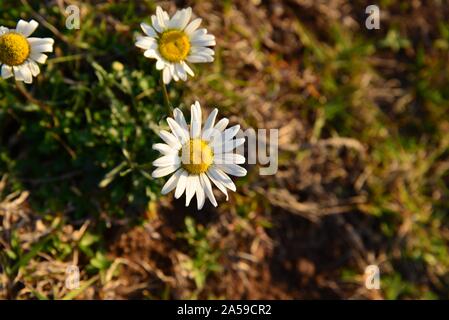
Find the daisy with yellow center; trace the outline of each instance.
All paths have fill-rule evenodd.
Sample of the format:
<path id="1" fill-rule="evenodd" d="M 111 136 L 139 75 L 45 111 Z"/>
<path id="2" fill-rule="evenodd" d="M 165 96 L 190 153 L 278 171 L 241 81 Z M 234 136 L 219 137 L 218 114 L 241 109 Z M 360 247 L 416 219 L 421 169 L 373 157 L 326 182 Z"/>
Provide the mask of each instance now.
<path id="1" fill-rule="evenodd" d="M 170 18 L 167 12 L 157 6 L 156 15 L 151 16 L 152 26 L 142 23 L 141 27 L 146 36 L 138 36 L 136 46 L 145 50 L 144 57 L 156 59 L 156 68 L 163 71 L 163 83 L 168 84 L 173 79 L 176 81 L 180 80 L 187 81 L 187 75 L 194 76 L 194 73 L 187 63 L 205 63 L 214 61 L 214 51 L 207 47 L 215 46 L 215 37 L 207 32 L 207 30 L 203 28 L 198 29 L 202 20 L 198 18 L 190 22 L 192 14 L 191 8 L 184 9 L 178 11 Z"/>
<path id="2" fill-rule="evenodd" d="M 198 209 L 202 209 L 207 197 L 213 205 L 217 207 L 217 202 L 213 194 L 211 182 L 228 197 L 227 189 L 235 191 L 236 187 L 228 175 L 245 176 L 247 171 L 237 164 L 244 164 L 245 157 L 232 151 L 244 143 L 244 138 L 234 139 L 240 129 L 238 125 L 225 129 L 230 121 L 225 118 L 214 124 L 218 112 L 215 108 L 207 119 L 202 129 L 201 105 L 197 102 L 191 106 L 191 117 L 190 126 L 188 126 L 183 114 L 177 107 L 174 111 L 174 118 L 166 118 L 172 133 L 162 130 L 159 134 L 165 143 L 157 143 L 152 147 L 164 155 L 152 163 L 158 168 L 151 174 L 155 179 L 172 174 L 162 189 L 162 194 L 166 194 L 175 189 L 175 198 L 180 198 L 185 191 L 186 195 L 186 206 L 188 206 L 192 198 L 196 194 Z"/>
<path id="3" fill-rule="evenodd" d="M 50 38 L 41 38 L 29 37 L 39 25 L 36 21 L 32 20 L 28 22 L 21 20 L 17 24 L 16 29 L 9 29 L 0 25 L 0 58 L 1 74 L 2 78 L 7 79 L 14 76 L 17 81 L 22 81 L 26 83 L 32 83 L 32 77 L 36 76 L 41 72 L 37 63 L 45 63 L 47 58 L 44 52 L 52 52 L 53 48 L 54 40 Z"/>

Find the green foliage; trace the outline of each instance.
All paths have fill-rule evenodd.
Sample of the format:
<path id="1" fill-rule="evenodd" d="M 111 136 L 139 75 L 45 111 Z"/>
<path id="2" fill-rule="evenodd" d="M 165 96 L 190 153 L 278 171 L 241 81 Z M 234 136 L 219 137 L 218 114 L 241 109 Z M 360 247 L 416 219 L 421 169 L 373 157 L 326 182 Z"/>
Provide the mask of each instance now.
<path id="1" fill-rule="evenodd" d="M 435 298 L 444 291 L 447 295 L 449 259 L 447 231 L 447 201 L 449 194 L 447 186 L 448 168 L 442 164 L 447 162 L 449 146 L 447 137 L 449 97 L 449 83 L 447 57 L 449 49 L 449 28 L 447 22 L 439 22 L 438 33 L 432 43 L 425 45 L 413 35 L 404 32 L 404 25 L 383 23 L 381 31 L 354 32 L 341 25 L 333 25 L 328 41 L 321 41 L 312 30 L 298 22 L 296 30 L 305 48 L 303 58 L 305 70 L 310 70 L 320 78 L 318 90 L 320 97 L 312 96 L 306 99 L 302 113 L 305 119 L 315 118 L 314 139 L 339 136 L 350 137 L 362 142 L 368 151 L 365 170 L 368 174 L 366 185 L 369 199 L 364 211 L 378 219 L 385 243 L 390 268 L 381 275 L 383 292 L 387 299 L 410 298 Z M 346 270 L 342 274 L 342 280 L 359 282 L 360 271 Z M 392 92 L 396 90 L 399 97 L 386 103 L 382 95 L 385 90 Z M 421 286 L 430 273 L 434 292 Z M 387 88 L 385 74 L 398 82 L 393 88 Z M 409 3 L 403 1 L 399 7 L 405 13 L 409 9 Z M 396 3 L 385 1 L 382 10 L 387 10 L 388 5 L 398 7 Z M 387 67 L 388 58 L 394 62 Z"/>
<path id="2" fill-rule="evenodd" d="M 203 289 L 207 278 L 211 273 L 220 271 L 221 267 L 218 261 L 220 254 L 221 253 L 209 244 L 210 232 L 201 225 L 196 225 L 192 217 L 186 217 L 185 221 L 186 231 L 178 235 L 186 240 L 192 253 L 189 259 L 184 263 L 184 267 L 192 276 L 195 282 L 198 293 Z"/>
<path id="3" fill-rule="evenodd" d="M 86 4 L 89 13 L 83 20 L 83 28 L 76 32 L 65 29 L 63 16 L 57 6 L 47 8 L 46 19 L 63 34 L 64 41 L 57 39 L 55 47 L 56 55 L 51 55 L 40 76 L 33 85 L 20 89 L 12 81 L 0 81 L 0 124 L 2 140 L 0 148 L 0 170 L 9 172 L 13 185 L 32 190 L 32 204 L 36 209 L 55 212 L 66 210 L 67 204 L 71 204 L 74 217 L 85 217 L 106 209 L 108 214 L 122 216 L 125 208 L 133 210 L 144 208 L 149 200 L 159 191 L 159 182 L 153 181 L 148 174 L 151 162 L 157 156 L 150 146 L 159 140 L 156 133 L 160 120 L 168 113 L 164 107 L 159 85 L 159 74 L 134 44 L 134 31 L 139 32 L 138 22 L 145 19 L 136 15 L 135 3 L 104 6 L 100 11 L 110 16 L 119 15 L 119 20 L 129 25 L 130 31 L 111 30 L 112 26 L 104 21 L 99 22 L 93 12 L 94 8 Z M 1 10 L 12 15 L 4 17 L 9 24 L 20 17 L 13 12 L 27 13 L 27 7 L 6 4 Z M 52 36 L 41 26 L 37 31 L 38 36 Z M 172 90 L 173 104 L 177 102 L 176 93 Z M 27 91 L 32 98 L 24 96 L 22 91 Z"/>

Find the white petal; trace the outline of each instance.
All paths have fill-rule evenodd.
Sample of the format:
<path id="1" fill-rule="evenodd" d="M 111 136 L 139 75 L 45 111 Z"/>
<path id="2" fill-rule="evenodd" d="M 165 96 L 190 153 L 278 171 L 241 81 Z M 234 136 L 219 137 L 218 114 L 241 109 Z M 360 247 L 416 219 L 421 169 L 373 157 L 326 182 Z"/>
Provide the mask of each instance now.
<path id="1" fill-rule="evenodd" d="M 220 139 L 216 139 L 219 137 L 216 137 L 214 141 L 214 145 L 217 144 L 224 144 L 225 142 L 230 140 L 235 137 L 235 135 L 239 132 L 240 128 L 240 125 L 236 125 L 234 126 L 229 128 L 224 131 L 221 136 Z"/>
<path id="2" fill-rule="evenodd" d="M 211 62 L 214 60 L 213 57 L 200 55 L 198 54 L 191 54 L 185 59 L 189 62 L 194 63 L 206 63 Z"/>
<path id="3" fill-rule="evenodd" d="M 42 64 L 44 64 L 45 63 L 47 59 L 47 55 L 46 55 L 42 53 L 33 53 L 33 51 L 30 55 L 30 59 Z"/>
<path id="4" fill-rule="evenodd" d="M 187 7 L 189 8 L 184 9 L 180 19 L 179 26 L 180 30 L 184 30 L 184 29 L 187 25 L 191 18 L 192 12 L 192 11 L 191 7 Z"/>
<path id="5" fill-rule="evenodd" d="M 179 108 L 175 108 L 173 112 L 175 120 L 187 134 L 187 135 L 190 140 L 189 132 L 188 134 L 189 129 L 187 125 L 187 123 L 184 116 L 182 112 Z"/>
<path id="6" fill-rule="evenodd" d="M 200 137 L 201 133 L 201 108 L 198 102 L 194 102 L 196 103 L 191 105 L 191 125 L 190 127 L 191 131 L 191 137 L 194 139 Z"/>
<path id="7" fill-rule="evenodd" d="M 31 71 L 28 65 L 28 63 L 25 63 L 20 66 L 18 66 L 18 73 L 22 74 L 21 75 L 20 77 L 24 83 L 31 84 L 32 82 L 32 76 Z M 16 78 L 17 80 L 17 77 Z"/>
<path id="8" fill-rule="evenodd" d="M 36 62 L 35 62 L 32 60 L 30 60 L 29 63 L 29 67 L 32 74 L 32 76 L 36 77 L 40 72 L 40 69 Z"/>
<path id="9" fill-rule="evenodd" d="M 29 21 L 31 22 L 27 22 L 23 20 L 19 20 L 18 25 L 17 23 L 16 31 L 20 33 L 26 37 L 28 37 L 35 31 L 39 24 L 34 20 Z"/>
<path id="10" fill-rule="evenodd" d="M 165 62 L 162 60 L 157 60 L 156 65 L 156 69 L 159 70 L 163 70 L 165 66 Z"/>
<path id="11" fill-rule="evenodd" d="M 171 130 L 180 142 L 183 144 L 189 140 L 189 137 L 185 134 L 185 130 L 183 130 L 179 124 L 173 119 L 169 117 L 168 116 L 167 121 Z"/>
<path id="12" fill-rule="evenodd" d="M 230 121 L 226 118 L 222 118 L 214 127 L 212 131 L 211 129 L 207 135 L 206 134 L 205 140 L 212 141 L 217 137 L 220 138 L 223 131 L 227 126 L 229 122 Z"/>
<path id="13" fill-rule="evenodd" d="M 178 77 L 184 81 L 188 80 L 187 79 L 187 74 L 183 67 L 180 63 L 176 63 L 178 64 L 175 64 L 175 69 L 178 76 Z"/>
<path id="14" fill-rule="evenodd" d="M 218 206 L 218 205 L 214 196 L 211 184 L 209 179 L 205 173 L 201 173 L 200 176 L 200 183 L 202 184 L 205 194 L 213 205 L 216 207 Z"/>
<path id="15" fill-rule="evenodd" d="M 215 37 L 214 39 L 200 40 L 192 40 L 191 42 L 192 46 L 199 46 L 203 47 L 214 46 L 216 45 L 216 42 Z M 213 36 L 208 34 L 204 36 Z"/>
<path id="16" fill-rule="evenodd" d="M 168 22 L 167 24 L 167 28 L 170 29 L 175 29 L 179 30 L 180 28 L 179 29 L 180 18 L 183 13 L 183 10 L 178 10 L 172 17 Z"/>
<path id="17" fill-rule="evenodd" d="M 20 69 L 19 66 L 13 66 L 13 70 L 14 76 L 16 81 L 24 81 L 24 77 L 21 71 L 21 67 Z"/>
<path id="18" fill-rule="evenodd" d="M 178 150 L 174 149 L 168 145 L 166 144 L 161 143 L 157 143 L 153 145 L 153 149 L 156 150 L 165 155 L 173 153 L 178 153 Z"/>
<path id="19" fill-rule="evenodd" d="M 173 29 L 182 30 L 185 28 L 191 17 L 191 15 L 192 11 L 190 7 L 189 8 L 177 11 L 173 17 L 170 20 L 167 25 L 169 29 Z"/>
<path id="20" fill-rule="evenodd" d="M 153 15 L 151 16 L 152 26 L 158 33 L 162 33 L 164 30 L 164 28 L 163 27 L 159 25 L 158 18 L 157 19 L 156 15 Z"/>
<path id="21" fill-rule="evenodd" d="M 148 50 L 148 49 L 157 47 L 157 42 L 152 38 L 144 36 L 138 36 L 135 45 L 140 48 L 143 49 Z"/>
<path id="22" fill-rule="evenodd" d="M 54 39 L 50 38 L 43 38 L 31 37 L 27 39 L 28 43 L 32 46 L 45 45 L 53 45 L 54 43 Z"/>
<path id="23" fill-rule="evenodd" d="M 199 50 L 196 52 L 194 52 L 193 50 L 189 52 L 189 57 L 193 57 L 193 56 L 197 57 L 198 60 L 202 59 L 205 61 L 210 62 L 214 61 L 214 55 L 209 52 L 205 50 Z M 197 47 L 200 48 L 205 48 L 203 47 Z"/>
<path id="24" fill-rule="evenodd" d="M 216 134 L 216 132 L 213 136 L 212 145 L 217 148 L 217 150 L 221 148 L 228 143 L 233 142 L 229 140 L 232 140 L 239 131 L 240 129 L 240 125 L 236 125 L 232 127 L 227 129 L 222 133 L 220 134 Z M 233 147 L 231 150 L 234 149 Z"/>
<path id="25" fill-rule="evenodd" d="M 160 27 L 165 30 L 167 27 L 166 22 L 168 22 L 166 18 L 167 18 L 167 15 L 163 9 L 159 6 L 156 9 L 156 13 L 157 21 Z"/>
<path id="26" fill-rule="evenodd" d="M 211 34 L 197 33 L 190 35 L 191 44 L 194 46 L 201 46 L 201 44 L 199 43 L 206 42 L 211 42 L 213 41 L 215 45 L 215 36 Z"/>
<path id="27" fill-rule="evenodd" d="M 229 123 L 229 120 L 226 118 L 221 119 L 217 124 L 216 124 L 214 128 L 218 131 L 221 132 L 226 128 Z"/>
<path id="28" fill-rule="evenodd" d="M 156 169 L 156 170 L 152 172 L 152 177 L 154 178 L 158 178 L 163 177 L 172 173 L 178 169 L 179 167 L 179 165 L 171 165 L 173 166 L 160 167 Z"/>
<path id="29" fill-rule="evenodd" d="M 229 128 L 225 130 L 223 134 L 225 138 L 226 139 L 228 140 L 233 138 L 238 133 L 240 129 L 240 125 L 236 125 L 234 126 Z"/>
<path id="30" fill-rule="evenodd" d="M 181 162 L 181 160 L 177 153 L 173 153 L 171 154 L 165 155 L 161 157 L 154 161 L 153 162 L 153 166 L 160 167 L 164 167 L 174 165 L 179 165 Z"/>
<path id="31" fill-rule="evenodd" d="M 197 176 L 198 182 L 197 180 L 196 188 L 196 192 L 197 204 L 198 210 L 201 210 L 203 208 L 205 201 L 205 193 L 199 177 L 200 176 Z"/>
<path id="32" fill-rule="evenodd" d="M 222 154 L 216 154 L 214 158 L 214 163 L 217 164 L 244 164 L 245 162 L 245 158 L 243 155 L 232 153 L 226 153 Z"/>
<path id="33" fill-rule="evenodd" d="M 177 200 L 180 196 L 181 197 L 185 190 L 187 185 L 187 180 L 189 175 L 187 171 L 183 170 L 177 184 L 175 192 L 175 197 Z"/>
<path id="34" fill-rule="evenodd" d="M 163 71 L 163 80 L 164 84 L 169 84 L 171 82 L 172 76 L 169 66 L 166 66 Z"/>
<path id="35" fill-rule="evenodd" d="M 208 139 L 210 136 L 215 123 L 215 118 L 216 118 L 218 113 L 218 109 L 216 107 L 209 115 L 206 120 L 206 123 L 204 124 L 203 133 L 201 136 L 204 140 L 208 140 Z"/>
<path id="36" fill-rule="evenodd" d="M 215 166 L 212 166 L 207 172 L 208 176 L 214 179 L 222 184 L 227 188 L 233 191 L 236 191 L 236 187 L 235 185 L 229 176 L 220 169 Z"/>
<path id="37" fill-rule="evenodd" d="M 238 139 L 228 140 L 226 141 L 222 144 L 218 144 L 213 146 L 214 153 L 218 154 L 225 153 L 229 152 L 240 146 L 245 143 L 245 138 L 240 138 Z"/>
<path id="38" fill-rule="evenodd" d="M 10 31 L 9 30 L 9 29 L 5 27 L 1 26 L 0 27 L 0 35 L 2 35 Z"/>
<path id="39" fill-rule="evenodd" d="M 52 52 L 53 50 L 53 44 L 47 43 L 43 44 L 35 45 L 31 46 L 31 52 L 35 53 Z"/>
<path id="40" fill-rule="evenodd" d="M 207 175 L 208 177 L 220 191 L 226 195 L 226 199 L 227 201 L 229 197 L 228 194 L 226 187 L 218 180 L 213 177 L 210 172 L 209 170 L 207 173 Z"/>
<path id="41" fill-rule="evenodd" d="M 149 25 L 145 23 L 141 23 L 140 26 L 144 33 L 150 37 L 152 37 L 154 38 L 158 36 L 155 30 Z"/>
<path id="42" fill-rule="evenodd" d="M 187 74 L 188 74 L 193 77 L 194 76 L 194 72 L 193 71 L 187 63 L 183 61 L 180 62 Z"/>
<path id="43" fill-rule="evenodd" d="M 206 59 L 213 59 L 215 54 L 215 52 L 210 48 L 203 46 L 192 46 L 189 52 L 189 55 L 192 56 L 200 56 Z"/>
<path id="44" fill-rule="evenodd" d="M 199 36 L 206 34 L 207 34 L 207 29 L 203 28 L 200 28 L 193 32 L 189 35 L 190 39 L 195 39 Z"/>
<path id="45" fill-rule="evenodd" d="M 214 56 L 215 54 L 214 50 L 210 48 L 201 46 L 192 46 L 190 52 L 192 54 L 198 54 L 206 56 Z"/>
<path id="46" fill-rule="evenodd" d="M 161 59 L 160 55 L 159 54 L 155 49 L 151 48 L 149 49 L 144 52 L 144 56 L 147 58 L 156 59 Z"/>
<path id="47" fill-rule="evenodd" d="M 236 164 L 220 164 L 216 166 L 218 167 L 217 168 L 228 174 L 235 176 L 242 177 L 246 175 L 247 174 L 247 170 L 240 166 Z"/>
<path id="48" fill-rule="evenodd" d="M 13 74 L 12 67 L 5 64 L 3 64 L 1 70 L 1 74 L 2 78 L 7 79 L 13 76 Z"/>
<path id="49" fill-rule="evenodd" d="M 31 84 L 32 82 L 32 73 L 28 62 L 26 62 L 21 66 L 23 77 L 24 75 L 24 82 L 28 84 Z"/>
<path id="50" fill-rule="evenodd" d="M 166 11 L 163 11 L 163 17 L 166 24 L 170 19 L 169 15 L 168 14 Z"/>
<path id="51" fill-rule="evenodd" d="M 186 190 L 186 200 L 185 205 L 188 206 L 189 206 L 190 202 L 194 195 L 196 191 L 197 187 L 196 187 L 198 182 L 199 184 L 199 179 L 197 175 L 189 175 L 187 179 Z"/>
<path id="52" fill-rule="evenodd" d="M 195 31 L 200 25 L 202 21 L 201 17 L 196 19 L 190 22 L 184 30 L 186 33 L 187 34 L 189 35 Z"/>
<path id="53" fill-rule="evenodd" d="M 177 73 L 176 73 L 174 64 L 170 64 L 169 67 L 170 73 L 174 80 L 177 81 L 179 80 L 179 77 L 177 75 Z"/>
<path id="54" fill-rule="evenodd" d="M 172 134 L 167 131 L 163 130 L 161 130 L 159 134 L 162 139 L 172 148 L 177 150 L 181 149 L 182 146 L 178 139 Z"/>
<path id="55" fill-rule="evenodd" d="M 166 194 L 173 190 L 177 185 L 180 177 L 183 173 L 184 169 L 180 169 L 174 173 L 164 185 L 161 191 L 161 194 L 165 195 Z"/>

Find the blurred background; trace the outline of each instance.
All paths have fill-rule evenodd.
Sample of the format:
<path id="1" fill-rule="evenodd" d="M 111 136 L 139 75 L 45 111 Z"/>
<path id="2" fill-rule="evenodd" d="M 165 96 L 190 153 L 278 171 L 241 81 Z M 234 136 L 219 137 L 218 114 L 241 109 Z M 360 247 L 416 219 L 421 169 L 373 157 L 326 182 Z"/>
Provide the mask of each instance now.
<path id="1" fill-rule="evenodd" d="M 449 299 L 449 188 L 449 7 L 447 1 L 350 1 L 340 0 L 128 1 L 16 0 L 0 2 L 0 25 L 13 28 L 19 19 L 34 19 L 41 23 L 34 36 L 55 38 L 55 51 L 31 86 L 17 85 L 10 79 L 0 81 L 0 299 L 350 299 Z M 165 125 L 166 111 L 154 61 L 146 59 L 134 43 L 141 21 L 149 22 L 158 4 L 173 14 L 177 8 L 190 7 L 217 40 L 215 63 L 193 66 L 197 76 L 185 83 L 169 84 L 170 101 L 185 110 L 198 98 L 207 114 L 215 107 L 234 124 L 247 128 L 279 129 L 279 170 L 275 176 L 260 176 L 258 166 L 249 165 L 246 178 L 236 180 L 238 190 L 227 201 L 217 193 L 219 208 L 208 205 L 201 211 L 184 207 L 184 201 L 159 194 L 164 179 L 151 179 L 151 163 L 157 156 L 150 146 L 159 140 L 156 132 Z M 367 30 L 365 8 L 374 3 L 380 8 L 380 29 Z M 81 19 L 80 30 L 65 28 L 68 5 L 79 6 Z M 365 268 L 375 264 L 380 270 L 380 289 L 366 288 Z"/>

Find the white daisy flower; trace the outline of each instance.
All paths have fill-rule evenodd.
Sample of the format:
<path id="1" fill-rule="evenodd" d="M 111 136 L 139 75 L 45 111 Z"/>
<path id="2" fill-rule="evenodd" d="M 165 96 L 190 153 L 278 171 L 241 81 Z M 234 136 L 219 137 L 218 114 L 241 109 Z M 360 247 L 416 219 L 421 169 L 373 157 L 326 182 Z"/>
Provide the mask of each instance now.
<path id="1" fill-rule="evenodd" d="M 17 81 L 22 81 L 26 83 L 32 83 L 32 76 L 36 77 L 40 73 L 40 69 L 37 63 L 45 63 L 48 57 L 43 52 L 52 52 L 54 41 L 52 38 L 43 38 L 29 37 L 35 31 L 39 24 L 34 20 L 27 22 L 21 19 L 17 24 L 16 29 L 9 29 L 0 25 L 0 58 L 1 74 L 2 78 L 7 79 L 14 76 Z"/>
<path id="2" fill-rule="evenodd" d="M 211 182 L 228 197 L 227 188 L 236 192 L 236 186 L 228 175 L 245 176 L 247 172 L 244 168 L 238 165 L 245 162 L 245 156 L 233 152 L 234 149 L 240 146 L 245 142 L 244 138 L 234 138 L 240 129 L 239 125 L 226 129 L 229 120 L 225 118 L 214 124 L 218 112 L 215 108 L 207 119 L 202 129 L 201 105 L 197 102 L 191 106 L 191 117 L 190 126 L 188 126 L 181 110 L 177 108 L 174 111 L 174 118 L 166 118 L 172 133 L 164 130 L 160 131 L 160 137 L 166 142 L 153 145 L 153 149 L 159 151 L 163 156 L 154 161 L 152 165 L 159 167 L 151 174 L 155 179 L 172 174 L 162 189 L 162 194 L 166 194 L 175 189 L 175 198 L 179 198 L 185 191 L 186 195 L 186 206 L 188 206 L 192 198 L 196 194 L 198 210 L 202 208 L 207 197 L 213 205 L 218 206 L 213 193 Z"/>
<path id="3" fill-rule="evenodd" d="M 179 10 L 170 18 L 167 12 L 157 6 L 156 15 L 151 15 L 152 26 L 142 23 L 141 27 L 146 36 L 138 36 L 136 46 L 145 50 L 144 57 L 156 59 L 156 68 L 163 71 L 163 80 L 166 85 L 173 79 L 176 81 L 180 80 L 187 81 L 187 75 L 194 76 L 194 73 L 187 63 L 205 63 L 214 61 L 214 51 L 208 47 L 216 45 L 215 37 L 207 32 L 205 28 L 198 29 L 202 20 L 198 18 L 190 22 L 192 14 L 192 9 L 190 8 Z"/>

